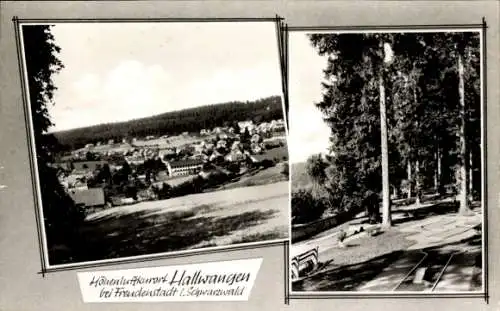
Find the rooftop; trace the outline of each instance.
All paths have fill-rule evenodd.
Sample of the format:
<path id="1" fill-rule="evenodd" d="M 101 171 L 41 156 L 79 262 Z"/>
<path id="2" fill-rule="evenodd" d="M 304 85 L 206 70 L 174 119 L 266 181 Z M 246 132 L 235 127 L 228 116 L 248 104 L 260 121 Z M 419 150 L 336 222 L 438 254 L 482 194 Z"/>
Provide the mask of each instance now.
<path id="1" fill-rule="evenodd" d="M 83 190 L 72 190 L 68 192 L 70 196 L 76 204 L 83 204 L 88 207 L 93 206 L 97 206 L 105 204 L 104 192 L 102 188 L 91 188 Z"/>
<path id="2" fill-rule="evenodd" d="M 203 160 L 199 159 L 185 159 L 187 160 L 182 160 L 169 162 L 170 166 L 173 168 L 177 167 L 192 166 L 201 165 L 204 163 Z"/>

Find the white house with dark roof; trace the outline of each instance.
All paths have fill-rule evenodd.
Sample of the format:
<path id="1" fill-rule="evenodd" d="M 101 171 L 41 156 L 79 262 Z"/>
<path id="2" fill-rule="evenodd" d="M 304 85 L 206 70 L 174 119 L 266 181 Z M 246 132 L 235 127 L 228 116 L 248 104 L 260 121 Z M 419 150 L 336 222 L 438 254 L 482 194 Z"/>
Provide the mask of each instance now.
<path id="1" fill-rule="evenodd" d="M 166 164 L 169 176 L 180 176 L 191 175 L 196 174 L 200 172 L 203 166 L 203 160 L 195 159 L 185 159 L 187 160 L 171 161 L 167 161 Z"/>

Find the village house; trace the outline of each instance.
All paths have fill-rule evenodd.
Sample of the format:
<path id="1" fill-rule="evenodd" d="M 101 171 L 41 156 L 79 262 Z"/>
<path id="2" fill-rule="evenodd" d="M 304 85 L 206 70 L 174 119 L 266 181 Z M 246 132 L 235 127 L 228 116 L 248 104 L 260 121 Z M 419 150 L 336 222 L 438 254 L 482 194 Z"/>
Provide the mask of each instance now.
<path id="1" fill-rule="evenodd" d="M 223 159 L 225 157 L 222 154 L 217 151 L 215 151 L 209 156 L 209 160 L 213 162 L 217 162 Z"/>
<path id="2" fill-rule="evenodd" d="M 258 128 L 259 131 L 265 131 L 263 132 L 270 130 L 271 125 L 269 125 L 271 124 L 267 122 L 263 122 L 259 124 L 257 128 Z"/>
<path id="3" fill-rule="evenodd" d="M 199 154 L 195 154 L 189 158 L 195 160 L 200 160 L 204 162 L 207 161 L 208 161 L 209 158 L 208 155 L 201 153 Z"/>
<path id="4" fill-rule="evenodd" d="M 175 161 L 170 161 L 166 162 L 167 169 L 170 176 L 181 176 L 197 174 L 201 170 L 203 166 L 203 161 L 194 159 L 189 159 L 185 160 Z"/>
<path id="5" fill-rule="evenodd" d="M 61 184 L 64 188 L 69 189 L 87 189 L 87 183 L 86 181 L 94 175 L 90 172 L 80 173 L 76 173 L 74 172 L 68 175 L 66 174 L 59 174 L 58 179 Z"/>
<path id="6" fill-rule="evenodd" d="M 139 155 L 126 156 L 125 158 L 126 162 L 130 165 L 139 165 L 144 163 L 145 161 L 144 157 L 139 154 Z"/>
<path id="7" fill-rule="evenodd" d="M 159 159 L 164 159 L 166 155 L 168 157 L 173 156 L 177 154 L 177 152 L 176 148 L 165 148 L 167 149 L 159 150 L 158 155 L 161 158 Z"/>
<path id="8" fill-rule="evenodd" d="M 71 169 L 71 163 L 69 162 L 58 162 L 50 164 L 50 166 L 57 169 L 61 169 L 66 171 L 70 171 Z"/>
<path id="9" fill-rule="evenodd" d="M 226 148 L 227 144 L 227 141 L 225 140 L 219 140 L 217 143 L 216 149 L 217 147 L 217 149 L 222 148 Z"/>
<path id="10" fill-rule="evenodd" d="M 205 147 L 205 143 L 203 142 L 202 142 L 199 144 L 194 145 L 194 154 L 198 154 L 198 155 L 202 153 L 204 151 Z"/>
<path id="11" fill-rule="evenodd" d="M 231 150 L 240 150 L 241 148 L 241 142 L 239 141 L 234 141 L 231 147 Z"/>
<path id="12" fill-rule="evenodd" d="M 253 143 L 257 143 L 260 142 L 261 138 L 260 135 L 256 134 L 253 134 L 250 140 L 252 144 Z"/>
<path id="13" fill-rule="evenodd" d="M 110 171 L 114 172 L 117 171 L 121 170 L 123 167 L 123 165 L 113 164 L 108 167 L 110 167 Z"/>
<path id="14" fill-rule="evenodd" d="M 224 157 L 225 160 L 229 162 L 237 162 L 244 161 L 246 158 L 245 154 L 238 150 L 233 150 Z"/>
<path id="15" fill-rule="evenodd" d="M 285 125 L 284 120 L 280 119 L 278 120 L 272 120 L 270 126 L 272 131 L 275 132 L 284 132 L 285 130 Z"/>
<path id="16" fill-rule="evenodd" d="M 142 190 L 137 193 L 138 201 L 142 201 L 153 200 L 157 199 L 157 196 L 151 187 L 150 188 L 143 190 Z"/>
<path id="17" fill-rule="evenodd" d="M 252 143 L 251 146 L 251 152 L 254 154 L 258 154 L 262 152 L 263 150 L 262 146 L 260 145 L 262 144 Z"/>
<path id="18" fill-rule="evenodd" d="M 238 122 L 238 126 L 240 130 L 240 133 L 243 133 L 247 127 L 248 128 L 249 126 L 253 126 L 253 121 L 249 120 L 251 121 L 246 120 L 248 121 L 242 121 Z"/>
<path id="19" fill-rule="evenodd" d="M 208 141 L 205 145 L 204 151 L 206 152 L 210 152 L 214 150 L 213 149 L 215 148 L 215 145 L 213 143 L 209 142 Z"/>

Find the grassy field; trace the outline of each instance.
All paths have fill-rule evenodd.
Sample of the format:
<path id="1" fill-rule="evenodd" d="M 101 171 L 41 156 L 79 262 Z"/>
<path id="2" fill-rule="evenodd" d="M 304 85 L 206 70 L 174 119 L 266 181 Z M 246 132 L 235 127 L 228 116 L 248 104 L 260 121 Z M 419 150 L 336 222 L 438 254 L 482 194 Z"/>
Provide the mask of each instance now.
<path id="1" fill-rule="evenodd" d="M 274 160 L 282 161 L 286 159 L 288 159 L 288 151 L 287 146 L 282 146 L 274 148 L 265 151 L 264 154 L 258 156 L 263 159 Z"/>
<path id="2" fill-rule="evenodd" d="M 282 173 L 283 166 L 282 162 L 278 164 L 269 168 L 257 170 L 257 171 L 247 174 L 246 174 L 237 180 L 227 184 L 223 185 L 220 189 L 231 189 L 241 187 L 256 186 L 285 181 L 288 181 L 288 177 Z"/>
<path id="3" fill-rule="evenodd" d="M 165 138 L 157 138 L 149 140 L 138 140 L 134 142 L 134 145 L 139 146 L 151 146 L 158 145 L 162 148 L 180 147 L 186 144 L 192 144 L 197 143 L 205 139 L 210 136 L 201 137 L 190 135 L 185 136 L 183 135 L 178 135 L 176 136 L 172 136 Z"/>
<path id="4" fill-rule="evenodd" d="M 288 237 L 288 182 L 281 182 L 262 186 L 240 188 L 190 195 L 166 200 L 146 202 L 132 205 L 111 208 L 89 215 L 82 230 L 84 238 L 78 252 L 70 262 L 91 261 L 193 249 L 215 246 L 223 246 L 241 243 L 254 242 L 284 238 Z M 55 260 L 52 264 L 63 263 Z"/>

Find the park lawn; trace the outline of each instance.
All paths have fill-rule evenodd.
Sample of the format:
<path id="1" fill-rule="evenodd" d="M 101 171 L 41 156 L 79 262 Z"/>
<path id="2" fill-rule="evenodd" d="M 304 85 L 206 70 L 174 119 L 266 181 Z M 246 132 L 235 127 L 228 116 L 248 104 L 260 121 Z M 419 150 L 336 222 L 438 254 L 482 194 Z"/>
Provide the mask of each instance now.
<path id="1" fill-rule="evenodd" d="M 393 228 L 385 229 L 381 234 L 374 236 L 369 236 L 364 234 L 360 237 L 346 243 L 346 248 L 332 248 L 319 255 L 331 259 L 334 266 L 340 266 L 351 265 L 365 262 L 371 259 L 394 252 L 394 251 L 403 250 L 415 244 L 415 242 L 406 239 L 406 237 L 412 234 L 400 232 L 397 228 L 391 227 Z M 332 243 L 336 243 L 336 241 L 331 241 Z"/>
<path id="2" fill-rule="evenodd" d="M 396 228 L 392 228 L 376 236 L 362 236 L 346 243 L 346 248 L 340 248 L 335 246 L 322 252 L 320 247 L 319 259 L 321 263 L 320 270 L 315 274 L 303 280 L 293 284 L 293 291 L 341 291 L 354 290 L 366 282 L 376 277 L 382 270 L 393 262 L 401 255 L 403 250 L 411 246 L 414 243 L 406 239 L 407 233 L 401 233 Z M 332 245 L 337 243 L 336 239 L 328 241 Z"/>
<path id="3" fill-rule="evenodd" d="M 466 288 L 470 286 L 477 288 L 481 287 L 481 235 L 477 233 L 481 217 L 477 212 L 480 207 L 476 202 L 470 215 L 457 215 L 457 205 L 445 197 L 437 202 L 430 202 L 417 208 L 413 205 L 399 207 L 393 213 L 393 227 L 383 228 L 380 234 L 373 236 L 368 236 L 365 231 L 344 240 L 345 247 L 339 247 L 336 236 L 341 229 L 348 230 L 351 225 L 355 228 L 366 221 L 363 216 L 317 235 L 306 241 L 295 243 L 291 247 L 318 247 L 320 266 L 317 272 L 305 279 L 293 284 L 293 289 L 299 291 L 338 291 L 367 290 L 384 291 L 399 286 L 398 290 L 423 291 L 422 286 L 412 285 L 410 276 L 405 284 L 399 285 L 407 274 L 422 258 L 422 251 L 429 255 L 421 267 L 428 267 L 427 278 L 431 285 L 442 277 L 447 280 L 439 284 L 444 288 Z M 441 274 L 451 254 L 456 252 L 467 254 L 463 259 L 460 254 L 456 257 L 456 263 L 451 262 L 450 268 Z M 443 240 L 434 240 L 440 236 Z M 468 270 L 475 271 L 472 275 Z"/>
<path id="4" fill-rule="evenodd" d="M 145 202 L 132 205 L 115 207 L 89 215 L 81 231 L 83 238 L 79 243 L 79 247 L 71 260 L 59 258 L 51 258 L 51 264 L 100 260 L 187 250 L 215 246 L 221 246 L 288 238 L 288 182 L 281 182 L 262 186 L 241 188 L 190 195 L 165 200 Z"/>

